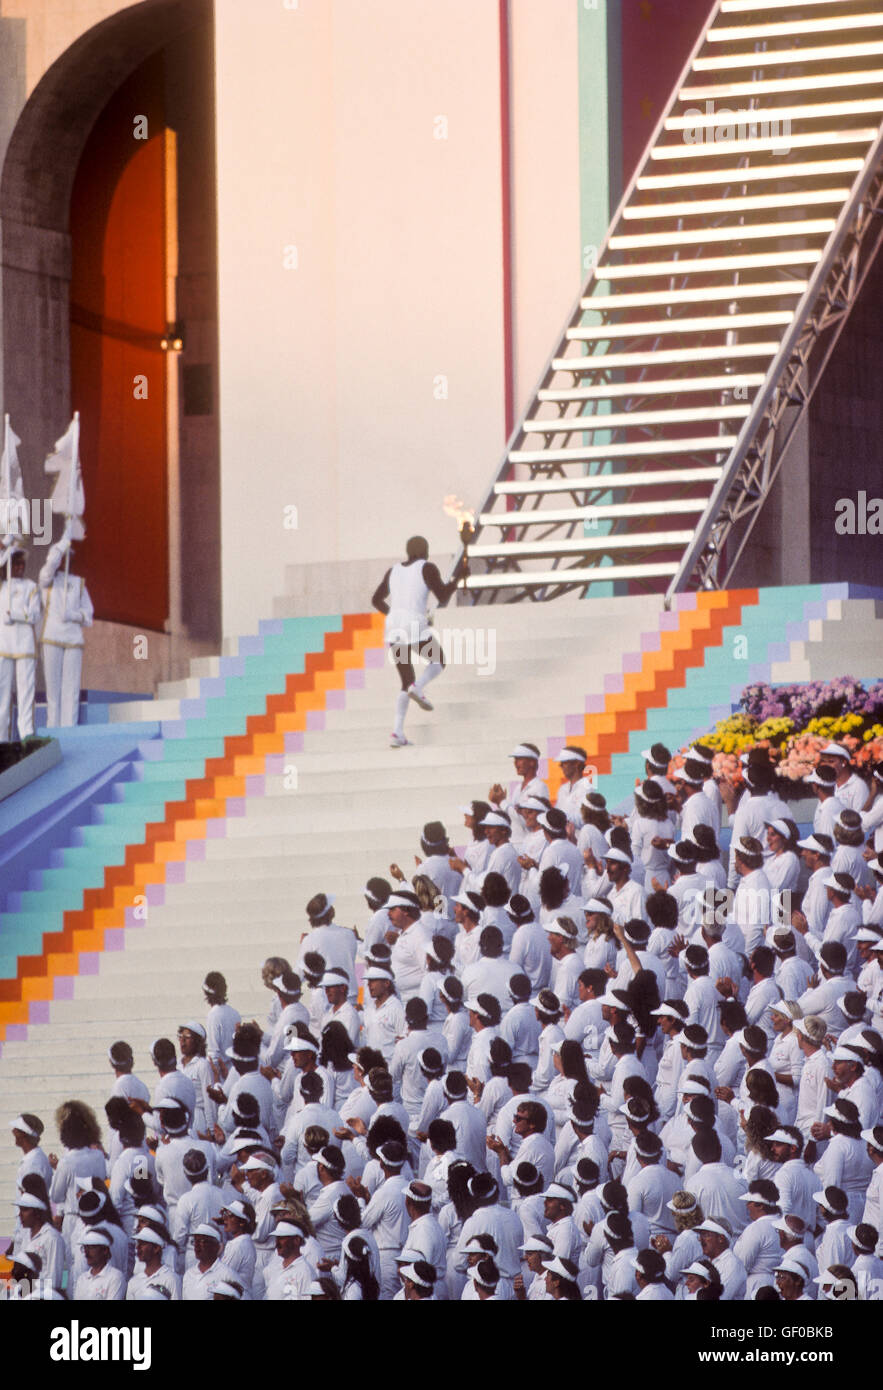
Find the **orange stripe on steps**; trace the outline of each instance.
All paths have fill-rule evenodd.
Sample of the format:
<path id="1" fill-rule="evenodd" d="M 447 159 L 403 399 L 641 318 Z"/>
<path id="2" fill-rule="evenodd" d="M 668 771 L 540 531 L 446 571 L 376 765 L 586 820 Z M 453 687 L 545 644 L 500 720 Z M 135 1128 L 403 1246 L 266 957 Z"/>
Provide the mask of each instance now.
<path id="1" fill-rule="evenodd" d="M 729 591 L 702 591 L 696 595 L 696 608 L 679 610 L 677 626 L 660 631 L 660 648 L 642 654 L 640 670 L 623 674 L 623 690 L 604 695 L 604 711 L 584 715 L 584 737 L 570 740 L 584 744 L 590 763 L 596 766 L 600 775 L 609 772 L 613 753 L 628 752 L 630 732 L 648 727 L 649 711 L 667 706 L 668 691 L 686 686 L 686 671 L 704 665 L 706 649 L 721 645 L 724 629 L 740 622 L 743 607 L 758 603 L 758 592 L 755 588 Z M 548 783 L 552 796 L 556 794 L 563 780 L 559 763 L 550 761 Z"/>
<path id="2" fill-rule="evenodd" d="M 306 731 L 308 712 L 325 710 L 328 691 L 346 688 L 346 672 L 364 667 L 366 652 L 382 643 L 383 616 L 377 613 L 344 615 L 341 631 L 326 634 L 323 652 L 307 654 L 304 672 L 288 674 L 284 693 L 266 696 L 263 710 L 246 719 L 247 733 L 225 738 L 223 757 L 206 759 L 202 776 L 187 780 L 184 800 L 164 804 L 163 820 L 147 824 L 142 842 L 127 845 L 123 864 L 106 867 L 103 887 L 85 891 L 82 906 L 65 912 L 63 930 L 43 934 L 43 954 L 19 958 L 17 979 L 0 981 L 0 1039 L 11 1025 L 27 1024 L 31 1001 L 53 999 L 55 978 L 78 973 L 82 954 L 104 951 L 106 930 L 125 926 L 126 909 L 132 907 L 147 885 L 164 883 L 167 863 L 184 861 L 189 843 L 207 838 L 207 821 L 227 817 L 228 801 L 247 795 L 246 776 L 265 773 L 267 757 L 285 752 L 285 733 Z"/>

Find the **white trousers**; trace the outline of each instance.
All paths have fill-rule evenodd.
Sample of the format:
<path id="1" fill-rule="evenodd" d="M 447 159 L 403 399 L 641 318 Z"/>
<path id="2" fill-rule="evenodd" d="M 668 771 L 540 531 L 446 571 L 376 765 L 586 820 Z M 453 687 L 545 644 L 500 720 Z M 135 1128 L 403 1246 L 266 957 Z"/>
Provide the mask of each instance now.
<path id="1" fill-rule="evenodd" d="M 80 687 L 83 652 L 83 647 L 63 647 L 44 642 L 42 646 L 42 657 L 47 696 L 47 723 L 50 728 L 70 727 L 78 724 Z"/>
<path id="2" fill-rule="evenodd" d="M 34 733 L 35 668 L 36 660 L 32 657 L 0 658 L 0 741 L 15 738 L 10 728 L 11 701 L 13 681 L 15 681 L 18 709 L 18 736 L 22 739 Z"/>

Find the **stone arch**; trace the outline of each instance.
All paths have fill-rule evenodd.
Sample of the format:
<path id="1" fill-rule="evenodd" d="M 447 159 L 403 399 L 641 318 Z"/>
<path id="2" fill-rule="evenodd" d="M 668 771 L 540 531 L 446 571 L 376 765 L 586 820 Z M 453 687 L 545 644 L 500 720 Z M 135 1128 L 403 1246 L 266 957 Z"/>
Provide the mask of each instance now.
<path id="1" fill-rule="evenodd" d="M 23 106 L 6 149 L 0 181 L 0 225 L 2 232 L 3 405 L 24 441 L 22 460 L 27 492 L 42 495 L 42 455 L 68 423 L 71 411 L 70 310 L 71 250 L 70 221 L 71 196 L 81 157 L 97 121 L 117 91 L 145 62 L 193 30 L 211 24 L 212 0 L 139 0 L 96 24 L 72 43 L 45 72 Z"/>

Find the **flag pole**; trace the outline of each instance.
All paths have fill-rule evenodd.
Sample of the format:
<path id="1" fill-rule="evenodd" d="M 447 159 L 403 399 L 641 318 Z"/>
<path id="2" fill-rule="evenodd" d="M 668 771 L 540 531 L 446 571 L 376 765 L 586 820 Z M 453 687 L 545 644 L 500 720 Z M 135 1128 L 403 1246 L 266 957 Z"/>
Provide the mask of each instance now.
<path id="1" fill-rule="evenodd" d="M 3 481 L 7 503 L 7 516 L 9 502 L 11 498 L 11 472 L 10 443 L 10 416 L 7 412 L 4 417 L 4 476 Z M 7 554 L 7 594 L 8 606 L 11 613 L 11 545 Z"/>
<path id="2" fill-rule="evenodd" d="M 73 437 L 72 458 L 69 482 L 68 511 L 68 525 L 70 525 L 74 511 L 76 492 L 77 471 L 79 467 L 79 455 L 80 419 L 79 411 L 75 411 L 73 419 Z M 70 554 L 70 543 L 65 554 L 65 581 L 69 576 Z"/>

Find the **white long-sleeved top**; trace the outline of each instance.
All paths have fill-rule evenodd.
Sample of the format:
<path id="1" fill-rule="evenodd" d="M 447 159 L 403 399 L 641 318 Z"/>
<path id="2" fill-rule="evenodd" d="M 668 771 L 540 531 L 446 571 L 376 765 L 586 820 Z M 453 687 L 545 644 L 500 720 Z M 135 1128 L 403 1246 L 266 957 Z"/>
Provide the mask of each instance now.
<path id="1" fill-rule="evenodd" d="M 510 840 L 492 849 L 487 861 L 485 873 L 495 872 L 501 874 L 506 880 L 512 894 L 518 892 L 521 880 L 522 868 L 518 861 L 518 851 L 514 843 Z M 513 816 L 513 836 L 516 817 Z"/>
<path id="2" fill-rule="evenodd" d="M 813 1170 L 800 1158 L 790 1160 L 780 1166 L 776 1171 L 773 1179 L 778 1189 L 780 1198 L 779 1206 L 783 1216 L 789 1214 L 800 1216 L 808 1230 L 813 1230 L 817 1216 L 817 1205 L 813 1200 L 813 1195 L 818 1189 L 818 1181 Z"/>
<path id="3" fill-rule="evenodd" d="M 526 1062 L 533 1068 L 537 1065 L 539 1046 L 539 1040 L 542 1029 L 534 1008 L 529 1002 L 525 1001 L 514 1005 L 504 1014 L 500 1024 L 499 1033 L 510 1045 L 514 1062 Z"/>
<path id="4" fill-rule="evenodd" d="M 396 994 L 391 994 L 380 1006 L 365 1010 L 363 1029 L 363 1037 L 364 1045 L 380 1051 L 388 1065 L 390 1062 L 397 1039 L 405 1034 L 406 1028 L 404 1009 L 401 1001 Z"/>
<path id="5" fill-rule="evenodd" d="M 849 1201 L 849 1217 L 851 1222 L 858 1221 L 863 1211 L 868 1184 L 873 1174 L 873 1165 L 867 1154 L 864 1141 L 836 1133 L 825 1148 L 824 1152 L 814 1168 L 820 1187 L 837 1186 L 845 1192 Z"/>
<path id="6" fill-rule="evenodd" d="M 704 1165 L 697 1173 L 685 1182 L 685 1188 L 696 1197 L 706 1218 L 724 1217 L 734 1232 L 741 1232 L 746 1223 L 745 1204 L 738 1199 L 745 1190 L 745 1185 L 728 1165 L 719 1162 Z"/>
<path id="7" fill-rule="evenodd" d="M 35 628 L 39 622 L 42 609 L 40 591 L 32 580 L 21 578 L 8 581 L 4 578 L 0 590 L 0 658 L 18 659 L 36 656 Z"/>
<path id="8" fill-rule="evenodd" d="M 66 548 L 60 542 L 51 547 L 38 578 L 44 610 L 41 638 L 43 643 L 69 648 L 84 647 L 83 628 L 92 626 L 94 615 L 93 605 L 84 580 L 78 576 L 64 573 L 61 568 Z"/>
<path id="9" fill-rule="evenodd" d="M 839 1006 L 839 1001 L 845 993 L 855 990 L 855 981 L 849 976 L 836 976 L 822 979 L 818 986 L 808 991 L 798 999 L 804 1018 L 813 1013 L 820 1016 L 824 1019 L 829 1034 L 837 1038 L 847 1025 L 847 1020 Z"/>
<path id="10" fill-rule="evenodd" d="M 74 1289 L 74 1301 L 124 1301 L 126 1294 L 127 1281 L 124 1273 L 108 1262 L 101 1271 L 87 1270 L 77 1278 Z"/>
<path id="11" fill-rule="evenodd" d="M 749 1222 L 733 1246 L 733 1254 L 746 1270 L 747 1279 L 746 1298 L 751 1299 L 758 1288 L 774 1282 L 774 1272 L 782 1257 L 782 1251 L 775 1223 L 779 1218 L 774 1215 L 766 1215 Z"/>
<path id="12" fill-rule="evenodd" d="M 806 1059 L 800 1078 L 795 1124 L 800 1130 L 806 1142 L 812 1138 L 811 1127 L 814 1123 L 823 1121 L 825 1108 L 829 1102 L 830 1094 L 827 1087 L 828 1067 L 828 1057 L 822 1048 Z"/>
<path id="13" fill-rule="evenodd" d="M 836 786 L 836 796 L 843 806 L 858 812 L 863 812 L 869 793 L 869 788 L 867 783 L 853 771 L 848 778 Z"/>
<path id="14" fill-rule="evenodd" d="M 673 1214 L 666 1205 L 681 1186 L 681 1179 L 666 1167 L 659 1163 L 644 1165 L 627 1185 L 630 1212 L 639 1212 L 646 1216 L 650 1224 L 651 1235 L 665 1234 L 673 1237 L 676 1231 Z"/>

